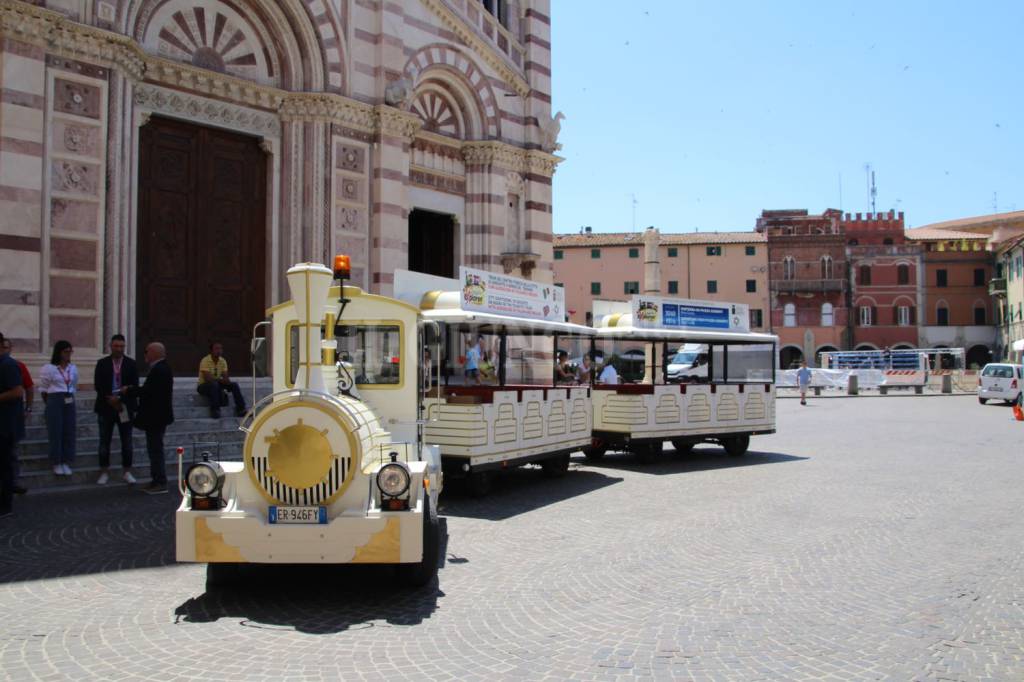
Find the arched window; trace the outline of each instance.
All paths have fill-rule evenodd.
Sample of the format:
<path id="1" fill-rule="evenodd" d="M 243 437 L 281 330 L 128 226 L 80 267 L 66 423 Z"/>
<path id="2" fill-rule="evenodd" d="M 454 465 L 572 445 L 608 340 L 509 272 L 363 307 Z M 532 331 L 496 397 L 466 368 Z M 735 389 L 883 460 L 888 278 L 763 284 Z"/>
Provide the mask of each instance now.
<path id="1" fill-rule="evenodd" d="M 821 326 L 826 327 L 830 327 L 834 325 L 834 317 L 833 304 L 826 302 L 821 305 Z"/>
<path id="2" fill-rule="evenodd" d="M 909 270 L 909 265 L 905 264 L 899 264 L 897 270 L 897 279 L 899 285 L 905 285 L 909 284 L 910 275 Z"/>
<path id="3" fill-rule="evenodd" d="M 986 325 L 986 320 L 987 316 L 986 307 L 982 304 L 976 304 L 974 308 L 974 325 Z"/>
<path id="4" fill-rule="evenodd" d="M 784 306 L 784 318 L 783 323 L 785 327 L 796 327 L 796 308 L 794 303 L 786 303 Z"/>
<path id="5" fill-rule="evenodd" d="M 936 312 L 936 324 L 939 326 L 949 326 L 949 310 L 945 302 L 940 302 L 937 307 Z"/>
<path id="6" fill-rule="evenodd" d="M 821 279 L 826 280 L 833 278 L 833 262 L 832 257 L 828 255 L 821 256 Z"/>
<path id="7" fill-rule="evenodd" d="M 791 256 L 786 256 L 783 261 L 783 280 L 793 280 L 795 277 L 795 259 Z"/>

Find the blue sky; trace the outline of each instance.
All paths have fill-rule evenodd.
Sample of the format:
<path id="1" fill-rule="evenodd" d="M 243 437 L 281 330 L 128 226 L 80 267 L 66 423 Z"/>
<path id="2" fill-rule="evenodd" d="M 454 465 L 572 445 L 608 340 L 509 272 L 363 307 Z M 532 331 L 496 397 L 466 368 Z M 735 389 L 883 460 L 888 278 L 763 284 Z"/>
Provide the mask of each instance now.
<path id="1" fill-rule="evenodd" d="M 652 225 L 669 232 L 751 230 L 762 208 L 807 208 L 815 213 L 831 206 L 853 212 L 869 210 L 864 164 L 870 163 L 876 172 L 878 210 L 903 210 L 910 226 L 1000 211 L 1024 210 L 1024 51 L 1019 40 L 1024 28 L 1024 2 L 802 2 L 775 0 L 768 2 L 629 2 L 552 0 L 553 111 L 565 112 L 560 138 L 564 158 L 554 179 L 554 231 L 571 233 L 588 224 L 597 232 L 632 229 L 632 195 L 636 195 L 636 229 Z"/>

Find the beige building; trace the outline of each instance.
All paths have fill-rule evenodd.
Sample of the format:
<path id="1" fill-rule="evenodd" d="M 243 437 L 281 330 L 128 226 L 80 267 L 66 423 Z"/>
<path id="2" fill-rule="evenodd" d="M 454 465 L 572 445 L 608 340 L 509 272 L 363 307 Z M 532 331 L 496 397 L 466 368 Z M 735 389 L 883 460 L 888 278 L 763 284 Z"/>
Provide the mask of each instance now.
<path id="1" fill-rule="evenodd" d="M 236 368 L 244 368 L 250 331 L 267 307 L 287 295 L 282 273 L 295 261 L 327 261 L 335 251 L 352 255 L 354 283 L 375 292 L 390 293 L 395 269 L 407 268 L 451 277 L 461 263 L 551 281 L 551 192 L 560 116 L 552 117 L 549 0 L 413 0 L 397 3 L 338 0 L 0 0 L 0 330 L 15 340 L 20 357 L 37 366 L 57 339 L 71 340 L 84 367 L 99 355 L 112 332 L 124 332 L 135 355 L 149 339 L 165 341 L 176 369 L 191 372 L 211 339 L 222 340 Z"/>
<path id="2" fill-rule="evenodd" d="M 658 248 L 661 296 L 742 303 L 750 306 L 751 330 L 762 331 L 769 329 L 769 298 L 766 238 L 764 234 L 753 232 L 661 233 Z M 579 234 L 556 234 L 554 240 L 554 282 L 565 286 L 566 302 L 572 322 L 590 325 L 593 300 L 629 300 L 632 294 L 644 292 L 644 233 L 593 233 L 586 230 Z"/>

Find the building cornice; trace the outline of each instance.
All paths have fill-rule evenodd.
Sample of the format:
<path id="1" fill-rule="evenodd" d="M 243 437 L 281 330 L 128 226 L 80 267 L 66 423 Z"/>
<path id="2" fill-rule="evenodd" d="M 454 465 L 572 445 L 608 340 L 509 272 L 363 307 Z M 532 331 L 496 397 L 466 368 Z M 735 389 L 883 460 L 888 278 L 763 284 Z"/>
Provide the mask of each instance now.
<path id="1" fill-rule="evenodd" d="M 384 135 L 389 135 L 404 138 L 411 141 L 416 135 L 422 126 L 423 122 L 417 115 L 388 105 L 378 105 L 372 108 L 375 119 L 375 126 L 374 131 Z"/>
<path id="2" fill-rule="evenodd" d="M 526 79 L 522 76 L 482 38 L 459 16 L 441 0 L 422 0 L 424 5 L 438 17 L 446 27 L 475 52 L 486 63 L 493 68 L 512 89 L 525 99 L 530 95 L 531 89 Z"/>
<path id="3" fill-rule="evenodd" d="M 464 161 L 469 164 L 495 165 L 514 171 L 522 173 L 531 173 L 549 177 L 553 175 L 557 166 L 563 159 L 557 156 L 538 150 L 526 150 L 500 141 L 469 141 L 462 144 L 462 153 Z"/>

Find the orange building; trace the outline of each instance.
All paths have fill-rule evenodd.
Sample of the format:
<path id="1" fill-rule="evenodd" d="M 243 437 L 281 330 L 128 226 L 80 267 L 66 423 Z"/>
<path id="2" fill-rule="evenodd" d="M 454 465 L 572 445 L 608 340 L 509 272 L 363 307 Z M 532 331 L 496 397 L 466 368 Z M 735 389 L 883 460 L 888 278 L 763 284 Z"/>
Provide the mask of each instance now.
<path id="1" fill-rule="evenodd" d="M 768 330 L 769 293 L 768 288 L 767 248 L 764 235 L 753 232 L 699 232 L 693 233 L 660 234 L 658 257 L 660 269 L 660 295 L 671 297 L 744 303 L 750 307 L 751 331 Z M 554 239 L 554 281 L 565 288 L 566 304 L 572 322 L 590 325 L 593 300 L 627 301 L 634 294 L 644 291 L 644 241 L 642 232 L 621 233 L 593 233 L 586 229 L 578 234 L 555 234 Z"/>

